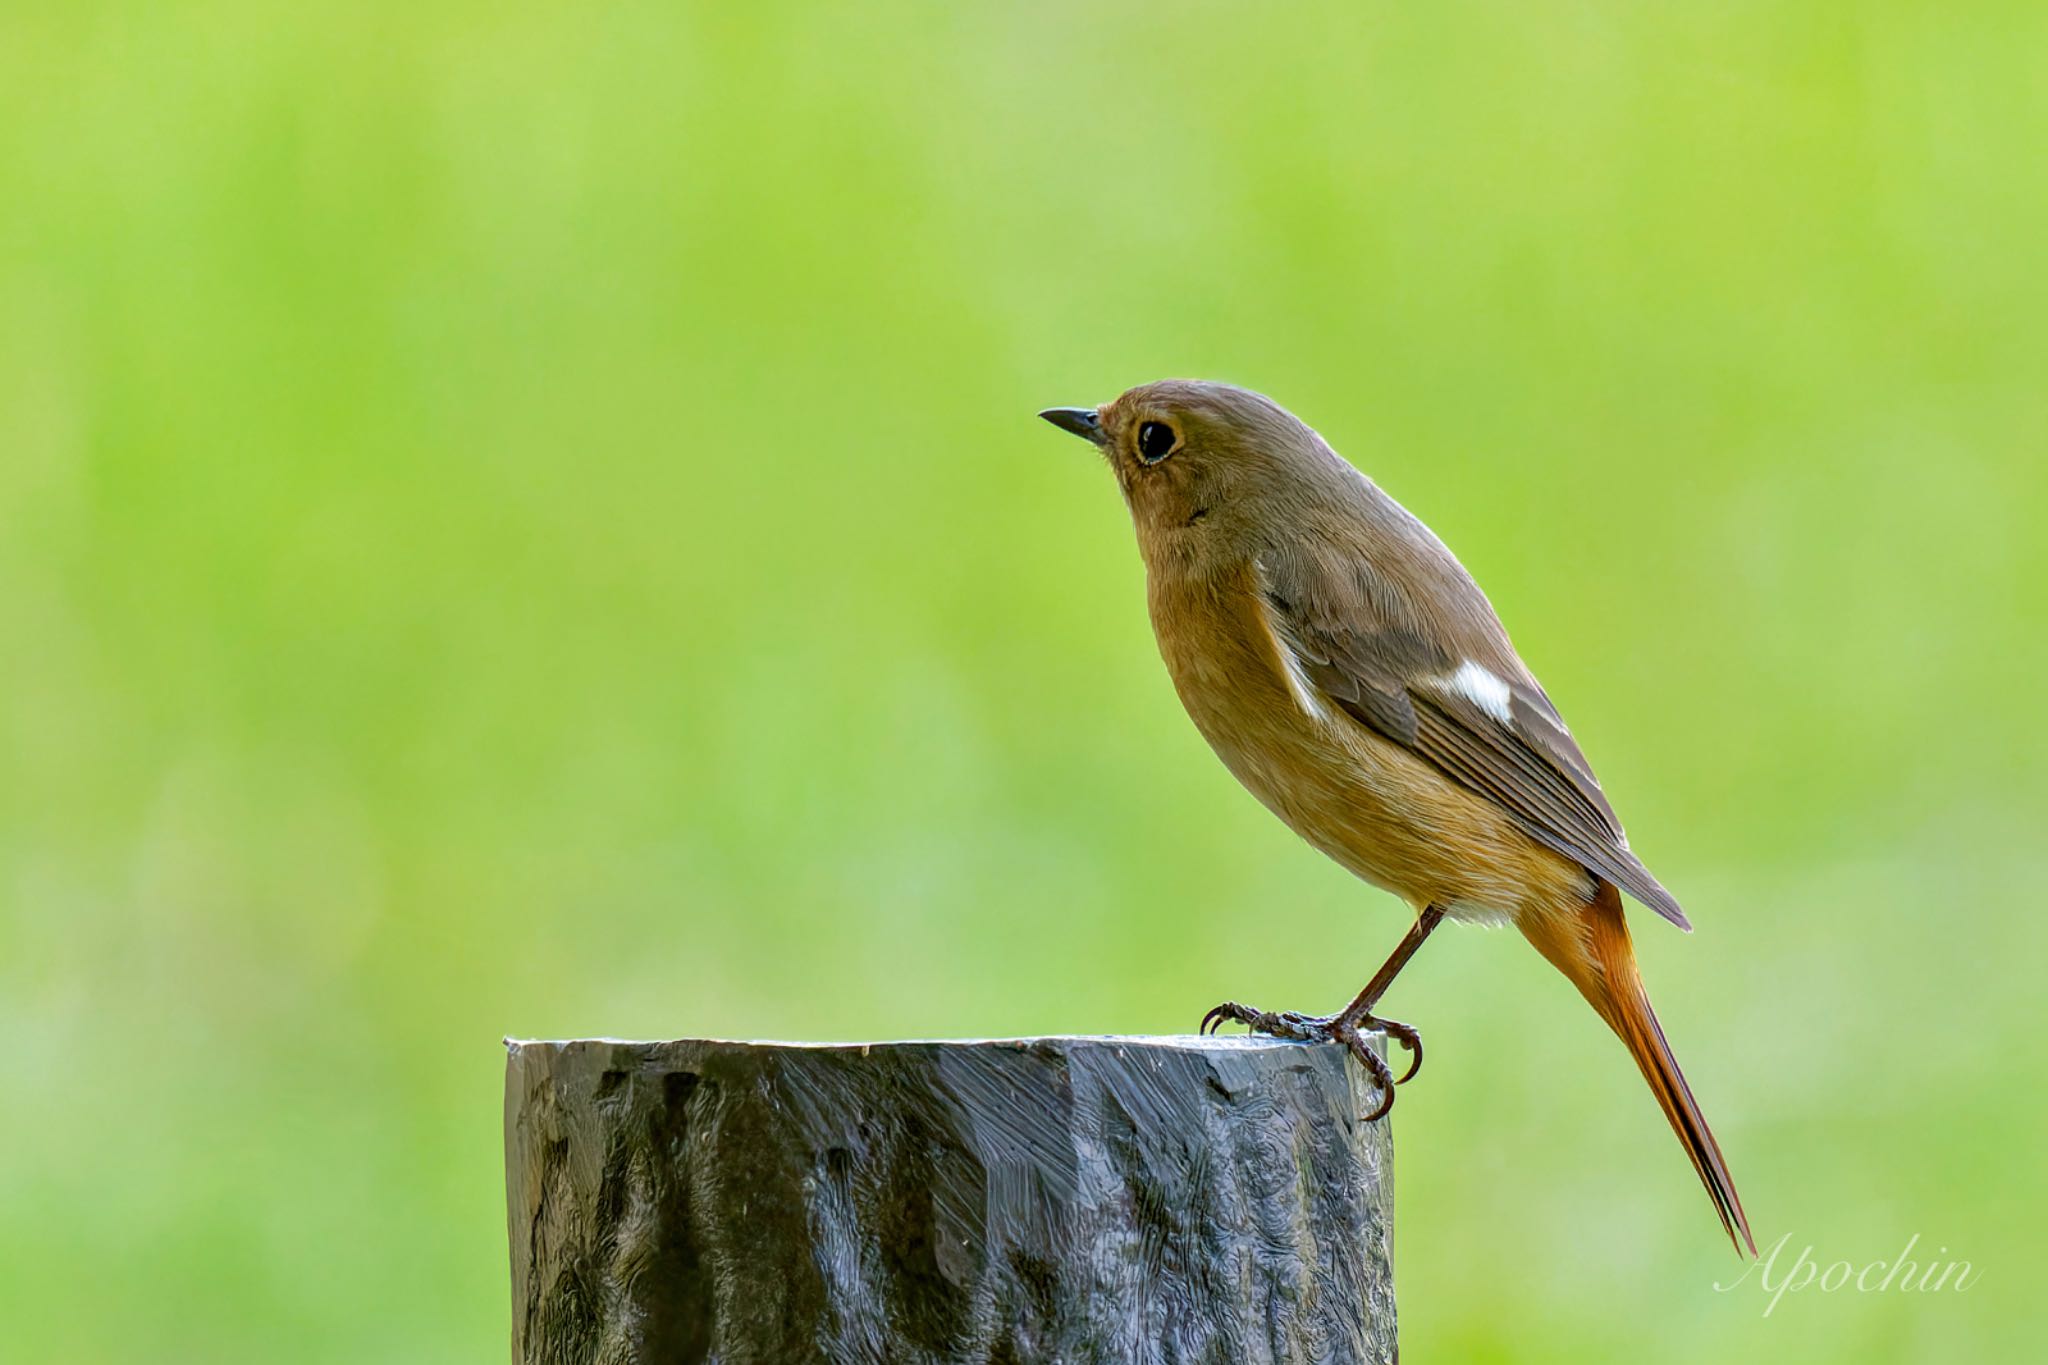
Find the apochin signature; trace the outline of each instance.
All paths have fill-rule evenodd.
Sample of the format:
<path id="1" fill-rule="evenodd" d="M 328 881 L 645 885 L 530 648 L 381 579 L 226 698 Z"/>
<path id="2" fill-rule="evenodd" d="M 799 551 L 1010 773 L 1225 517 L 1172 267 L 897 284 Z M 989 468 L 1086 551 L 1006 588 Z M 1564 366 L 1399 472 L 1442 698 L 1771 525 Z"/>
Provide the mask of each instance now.
<path id="1" fill-rule="evenodd" d="M 1965 1291 L 1981 1277 L 1970 1261 L 1937 1259 L 1921 1262 L 1909 1259 L 1919 1242 L 1919 1234 L 1913 1234 L 1895 1259 L 1856 1264 L 1843 1259 L 1824 1265 L 1814 1260 L 1811 1244 L 1800 1250 L 1781 1276 L 1775 1279 L 1778 1259 L 1790 1236 L 1789 1231 L 1772 1244 L 1761 1258 L 1752 1261 L 1743 1274 L 1730 1283 L 1713 1282 L 1715 1291 L 1729 1293 L 1754 1276 L 1760 1289 L 1771 1296 L 1762 1313 L 1768 1318 L 1785 1294 L 1816 1287 L 1827 1294 L 1851 1287 L 1860 1293 Z M 1949 1248 L 1938 1247 L 1937 1257 L 1945 1257 Z"/>

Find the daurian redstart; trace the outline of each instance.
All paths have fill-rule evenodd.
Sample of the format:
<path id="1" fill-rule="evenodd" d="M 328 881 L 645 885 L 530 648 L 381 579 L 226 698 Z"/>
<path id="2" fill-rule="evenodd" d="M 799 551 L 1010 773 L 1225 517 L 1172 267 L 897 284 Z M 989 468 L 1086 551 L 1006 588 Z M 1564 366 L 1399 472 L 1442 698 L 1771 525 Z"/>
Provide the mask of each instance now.
<path id="1" fill-rule="evenodd" d="M 1135 387 L 1101 408 L 1050 408 L 1039 415 L 1102 449 L 1126 497 L 1147 572 L 1150 615 L 1174 687 L 1195 724 L 1238 781 L 1298 834 L 1354 874 L 1405 899 L 1418 916 L 1392 956 L 1350 1005 L 1331 1017 L 1257 1011 L 1231 1001 L 1209 1012 L 1204 1028 L 1232 1019 L 1266 1034 L 1347 1044 L 1385 1092 L 1375 1120 L 1392 1105 L 1394 1077 L 1364 1036 L 1382 1031 L 1422 1060 L 1415 1030 L 1371 1012 L 1398 972 L 1442 919 L 1510 923 L 1572 982 L 1628 1048 L 1696 1168 L 1730 1236 L 1756 1251 L 1731 1175 L 1657 1022 L 1636 968 L 1619 892 L 1626 892 L 1681 928 L 1691 928 L 1679 905 L 1636 856 L 1587 761 L 1469 573 L 1430 530 L 1339 456 L 1311 429 L 1264 396 L 1218 383 L 1172 380 Z"/>

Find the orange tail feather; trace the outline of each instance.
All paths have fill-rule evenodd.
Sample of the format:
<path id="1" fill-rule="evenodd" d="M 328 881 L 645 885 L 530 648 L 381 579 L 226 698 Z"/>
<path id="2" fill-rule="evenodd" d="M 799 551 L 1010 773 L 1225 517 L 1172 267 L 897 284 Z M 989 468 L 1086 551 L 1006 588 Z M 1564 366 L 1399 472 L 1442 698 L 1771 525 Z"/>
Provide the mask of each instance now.
<path id="1" fill-rule="evenodd" d="M 1637 970 L 1619 894 L 1614 885 L 1603 882 L 1592 904 L 1575 919 L 1527 920 L 1519 925 L 1530 942 L 1569 978 L 1628 1048 L 1696 1169 L 1731 1240 L 1754 1257 L 1756 1247 L 1729 1169 L 1658 1024 Z"/>

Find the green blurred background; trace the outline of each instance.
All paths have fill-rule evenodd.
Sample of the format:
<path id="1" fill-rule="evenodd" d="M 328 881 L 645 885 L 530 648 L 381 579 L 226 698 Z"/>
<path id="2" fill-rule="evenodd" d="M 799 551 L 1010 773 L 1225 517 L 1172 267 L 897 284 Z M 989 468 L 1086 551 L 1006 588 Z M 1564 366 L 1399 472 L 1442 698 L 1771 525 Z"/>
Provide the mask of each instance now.
<path id="1" fill-rule="evenodd" d="M 1642 851 L 1701 926 L 1690 939 L 1637 912 L 1644 970 L 1765 1242 L 1863 1264 L 1918 1238 L 1981 1271 L 1964 1294 L 1793 1294 L 1766 1320 L 1700 1190 L 1627 1058 L 1566 985 L 1512 934 L 1458 930 L 1430 945 L 1388 1003 L 1429 1033 L 1431 1066 L 1398 1107 L 1401 1322 L 1414 1360 L 2018 1360 L 2039 1349 L 2048 783 L 2041 730 L 2048 521 L 2048 12 L 2038 5 L 1489 3 L 1244 6 L 220 3 L 0 8 L 0 1090 L 0 1356 L 27 1361 L 499 1361 L 508 1328 L 500 1138 L 501 1035 L 882 1037 L 1184 1030 L 1218 997 L 1327 1009 L 1346 999 L 1399 935 L 1404 911 L 1309 852 L 1231 783 L 1180 712 L 1153 651 L 1126 514 L 1093 454 L 1031 415 L 1169 374 L 1226 378 L 1271 392 L 1432 524 L 1476 572 L 1593 757 Z"/>

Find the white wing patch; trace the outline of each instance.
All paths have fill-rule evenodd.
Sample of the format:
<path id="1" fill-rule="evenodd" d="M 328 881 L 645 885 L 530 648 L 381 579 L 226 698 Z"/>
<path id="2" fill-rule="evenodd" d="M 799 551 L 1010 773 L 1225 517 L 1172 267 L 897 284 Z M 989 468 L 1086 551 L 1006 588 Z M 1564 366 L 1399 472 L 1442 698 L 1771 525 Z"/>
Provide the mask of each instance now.
<path id="1" fill-rule="evenodd" d="M 1291 649 L 1277 631 L 1273 631 L 1269 622 L 1269 629 L 1290 690 L 1297 704 L 1316 721 L 1327 723 L 1329 719 L 1328 713 Z"/>
<path id="2" fill-rule="evenodd" d="M 1438 685 L 1467 699 L 1503 725 L 1511 724 L 1511 692 L 1507 683 L 1477 662 L 1467 660 L 1448 678 L 1440 680 Z"/>
<path id="3" fill-rule="evenodd" d="M 1266 576 L 1264 565 L 1254 558 L 1253 569 L 1261 588 L 1257 609 L 1277 656 L 1291 695 L 1304 713 L 1319 723 L 1329 724 L 1330 716 L 1317 690 L 1310 681 L 1263 598 Z"/>

